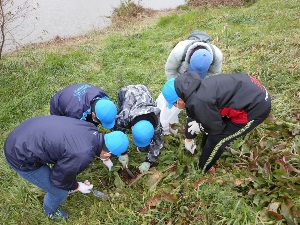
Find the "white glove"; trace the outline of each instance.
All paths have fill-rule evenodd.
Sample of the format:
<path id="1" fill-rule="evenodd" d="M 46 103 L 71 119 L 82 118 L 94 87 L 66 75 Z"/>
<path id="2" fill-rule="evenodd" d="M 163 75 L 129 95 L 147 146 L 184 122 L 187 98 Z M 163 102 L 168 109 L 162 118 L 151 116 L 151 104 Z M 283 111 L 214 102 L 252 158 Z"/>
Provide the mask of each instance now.
<path id="1" fill-rule="evenodd" d="M 102 161 L 108 168 L 110 172 L 113 166 L 113 164 L 111 160 L 109 159 L 107 160 L 102 160 Z"/>
<path id="2" fill-rule="evenodd" d="M 177 136 L 178 132 L 178 129 L 172 129 L 170 125 L 169 129 L 170 133 L 174 135 L 175 136 Z"/>
<path id="3" fill-rule="evenodd" d="M 93 187 L 93 185 L 91 184 L 87 184 L 82 182 L 78 182 L 78 188 L 76 190 L 80 191 L 80 192 L 85 194 L 90 193 Z"/>
<path id="4" fill-rule="evenodd" d="M 150 163 L 148 162 L 143 162 L 139 167 L 140 173 L 142 173 L 148 171 L 150 167 Z"/>
<path id="5" fill-rule="evenodd" d="M 128 166 L 129 159 L 128 154 L 124 154 L 126 155 L 121 155 L 118 159 L 123 166 L 124 168 L 127 164 Z"/>
<path id="6" fill-rule="evenodd" d="M 193 140 L 189 142 L 188 143 L 185 139 L 185 149 L 189 151 L 190 152 L 192 153 L 190 154 L 194 154 L 196 147 L 197 147 L 194 140 Z"/>
<path id="7" fill-rule="evenodd" d="M 201 131 L 200 132 L 200 127 L 198 123 L 195 121 L 191 121 L 193 122 L 189 122 L 188 125 L 189 126 L 188 131 L 190 133 L 193 135 L 195 134 L 199 134 Z"/>

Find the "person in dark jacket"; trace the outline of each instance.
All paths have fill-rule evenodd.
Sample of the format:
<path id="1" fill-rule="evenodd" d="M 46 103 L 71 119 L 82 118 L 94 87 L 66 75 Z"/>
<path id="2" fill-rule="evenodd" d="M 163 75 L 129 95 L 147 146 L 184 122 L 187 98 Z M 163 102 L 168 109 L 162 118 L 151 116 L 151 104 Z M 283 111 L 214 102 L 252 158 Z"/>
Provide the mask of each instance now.
<path id="1" fill-rule="evenodd" d="M 202 143 L 202 152 L 200 156 L 198 166 L 205 173 L 215 170 L 214 165 L 230 142 L 241 136 L 245 135 L 265 120 L 269 115 L 271 108 L 271 99 L 269 94 L 265 88 L 256 78 L 242 73 L 228 74 L 224 74 L 207 78 L 203 80 L 194 72 L 188 72 L 185 76 L 181 76 L 168 80 L 163 87 L 162 92 L 170 108 L 174 105 L 179 108 L 186 109 L 187 116 L 194 120 L 188 124 L 188 131 L 195 137 L 199 132 L 204 132 Z"/>
<path id="2" fill-rule="evenodd" d="M 137 147 L 138 151 L 143 152 L 149 152 L 144 162 L 138 167 L 141 173 L 148 171 L 150 167 L 155 164 L 160 153 L 161 148 L 163 147 L 164 139 L 162 127 L 160 123 L 160 111 L 146 86 L 142 85 L 129 85 L 120 89 L 118 93 L 118 104 L 119 110 L 116 119 L 116 124 L 114 128 L 116 130 L 121 130 L 125 131 L 131 129 L 134 143 Z M 127 166 L 129 159 L 127 154 L 123 154 L 119 159 L 123 166 Z"/>
<path id="3" fill-rule="evenodd" d="M 48 217 L 53 219 L 68 218 L 69 214 L 59 207 L 66 199 L 69 192 L 79 191 L 83 193 L 90 193 L 93 186 L 77 180 L 76 176 L 87 168 L 95 157 L 99 158 L 104 161 L 108 160 L 111 154 L 119 156 L 128 149 L 129 142 L 128 137 L 122 131 L 117 131 L 106 134 L 99 133 L 98 129 L 92 124 L 72 118 L 50 115 L 31 118 L 23 122 L 10 133 L 7 138 L 4 145 L 4 155 L 8 164 L 22 177 L 46 192 L 44 199 L 43 208 Z"/>
<path id="4" fill-rule="evenodd" d="M 89 84 L 75 84 L 66 87 L 55 94 L 50 101 L 50 114 L 53 115 L 64 116 L 78 119 L 93 123 L 97 127 L 100 123 L 105 129 L 110 129 L 114 126 L 115 122 L 115 118 L 117 113 L 117 109 L 115 105 L 109 98 L 106 92 L 100 88 Z"/>

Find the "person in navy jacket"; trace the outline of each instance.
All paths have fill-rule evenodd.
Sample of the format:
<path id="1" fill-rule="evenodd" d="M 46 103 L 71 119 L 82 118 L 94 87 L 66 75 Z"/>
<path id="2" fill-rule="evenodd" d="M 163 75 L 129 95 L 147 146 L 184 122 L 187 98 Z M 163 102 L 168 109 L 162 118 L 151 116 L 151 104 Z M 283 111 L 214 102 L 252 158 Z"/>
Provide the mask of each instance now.
<path id="1" fill-rule="evenodd" d="M 43 207 L 46 214 L 53 219 L 69 217 L 68 213 L 61 209 L 60 206 L 67 198 L 69 191 L 79 191 L 83 193 L 90 193 L 93 186 L 77 180 L 76 176 L 87 168 L 95 157 L 99 158 L 104 161 L 109 159 L 111 154 L 119 156 L 128 149 L 129 142 L 127 135 L 120 131 L 116 131 L 105 134 L 99 133 L 98 129 L 91 123 L 68 117 L 50 115 L 31 118 L 23 122 L 10 133 L 7 138 L 4 145 L 4 153 L 6 160 L 11 167 L 22 177 L 46 192 L 44 199 Z"/>
<path id="2" fill-rule="evenodd" d="M 202 80 L 196 72 L 188 72 L 185 76 L 181 76 L 168 80 L 163 87 L 162 92 L 171 109 L 173 105 L 181 109 L 186 109 L 187 116 L 195 120 L 188 123 L 188 131 L 185 135 L 194 142 L 193 138 L 200 132 L 204 133 L 202 141 L 202 152 L 199 159 L 199 168 L 205 173 L 215 171 L 214 165 L 221 155 L 227 145 L 238 137 L 245 135 L 265 120 L 269 115 L 271 108 L 271 99 L 269 94 L 265 88 L 256 78 L 242 73 L 228 74 L 224 74 L 207 78 Z"/>
<path id="3" fill-rule="evenodd" d="M 115 104 L 110 100 L 106 92 L 102 89 L 98 87 L 88 84 L 75 84 L 66 87 L 55 94 L 50 101 L 50 114 L 52 115 L 65 116 L 82 120 L 93 123 L 96 127 L 100 124 L 107 129 L 111 129 L 115 124 L 115 118 L 117 114 L 117 108 Z"/>

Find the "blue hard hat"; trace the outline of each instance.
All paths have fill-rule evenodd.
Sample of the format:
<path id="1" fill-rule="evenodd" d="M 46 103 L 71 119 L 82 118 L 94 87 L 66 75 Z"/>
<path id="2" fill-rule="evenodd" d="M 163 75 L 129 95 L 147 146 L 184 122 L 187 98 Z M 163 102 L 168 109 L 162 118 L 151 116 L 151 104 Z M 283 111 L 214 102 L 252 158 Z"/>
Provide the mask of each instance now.
<path id="1" fill-rule="evenodd" d="M 117 113 L 117 108 L 115 104 L 111 101 L 108 99 L 99 99 L 95 105 L 95 112 L 96 116 L 99 120 L 104 128 L 109 129 L 113 128 L 115 124 L 115 120 Z"/>
<path id="2" fill-rule="evenodd" d="M 126 151 L 129 145 L 129 140 L 126 134 L 120 131 L 114 131 L 104 135 L 104 138 L 105 144 L 109 152 L 119 157 L 120 155 Z"/>
<path id="3" fill-rule="evenodd" d="M 172 108 L 174 103 L 178 100 L 179 97 L 175 89 L 175 78 L 171 78 L 165 83 L 162 89 L 162 93 L 164 97 L 168 103 L 168 108 Z"/>
<path id="4" fill-rule="evenodd" d="M 188 71 L 193 71 L 197 73 L 201 77 L 199 78 L 204 79 L 208 72 L 210 65 L 212 64 L 213 58 L 210 52 L 205 49 L 198 49 L 200 50 L 196 50 L 191 57 L 190 62 L 190 64 L 187 70 Z"/>
<path id="5" fill-rule="evenodd" d="M 152 124 L 149 121 L 145 120 L 141 120 L 135 124 L 132 129 L 132 133 L 133 139 L 134 144 L 138 147 L 145 147 L 149 145 L 153 137 L 154 133 L 154 128 Z"/>

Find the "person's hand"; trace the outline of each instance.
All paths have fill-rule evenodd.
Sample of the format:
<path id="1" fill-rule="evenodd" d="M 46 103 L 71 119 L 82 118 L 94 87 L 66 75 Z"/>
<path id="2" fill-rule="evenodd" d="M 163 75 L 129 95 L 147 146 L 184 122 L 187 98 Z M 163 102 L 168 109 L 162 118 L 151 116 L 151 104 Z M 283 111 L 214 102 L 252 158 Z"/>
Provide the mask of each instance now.
<path id="1" fill-rule="evenodd" d="M 189 142 L 186 140 L 185 141 L 185 149 L 187 150 L 192 154 L 196 153 L 195 152 L 196 147 L 197 147 L 194 140 L 193 140 Z"/>
<path id="2" fill-rule="evenodd" d="M 103 163 L 108 167 L 109 171 L 111 171 L 113 166 L 113 164 L 111 160 L 109 159 L 107 160 L 102 160 Z"/>
<path id="3" fill-rule="evenodd" d="M 172 135 L 177 136 L 178 132 L 178 129 L 172 129 L 170 125 L 170 127 L 169 130 Z"/>
<path id="4" fill-rule="evenodd" d="M 80 191 L 80 192 L 85 194 L 90 193 L 93 187 L 93 185 L 88 182 L 78 182 L 78 188 L 76 190 Z"/>
<path id="5" fill-rule="evenodd" d="M 124 154 L 126 155 L 121 155 L 118 159 L 123 166 L 124 168 L 127 164 L 128 166 L 129 159 L 128 154 Z"/>
<path id="6" fill-rule="evenodd" d="M 189 122 L 188 125 L 189 126 L 188 131 L 190 133 L 193 135 L 195 134 L 199 134 L 201 131 L 200 132 L 200 127 L 198 123 L 195 121 L 191 121 L 193 122 Z"/>
<path id="7" fill-rule="evenodd" d="M 139 167 L 140 173 L 142 173 L 148 171 L 150 167 L 150 163 L 148 162 L 143 162 Z"/>

